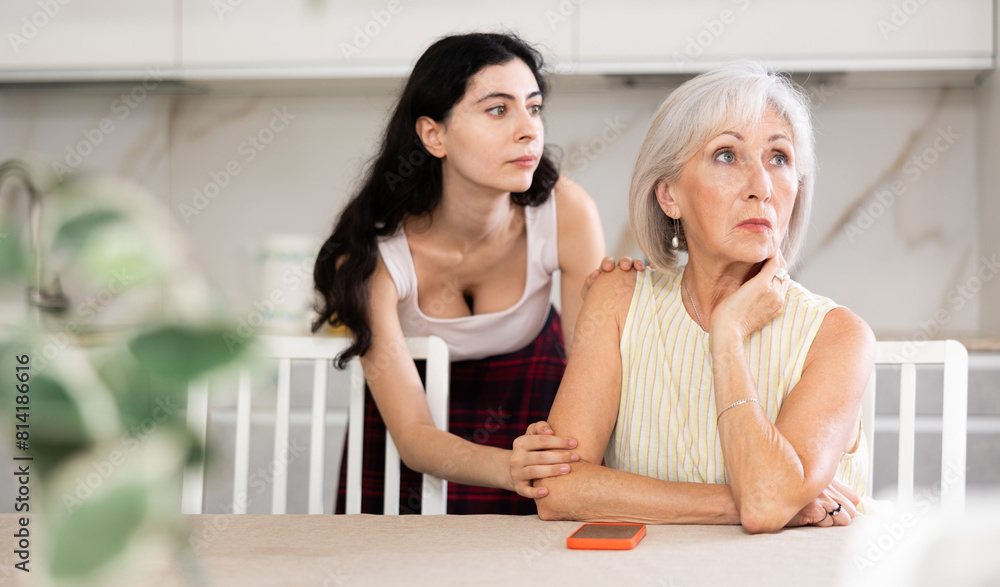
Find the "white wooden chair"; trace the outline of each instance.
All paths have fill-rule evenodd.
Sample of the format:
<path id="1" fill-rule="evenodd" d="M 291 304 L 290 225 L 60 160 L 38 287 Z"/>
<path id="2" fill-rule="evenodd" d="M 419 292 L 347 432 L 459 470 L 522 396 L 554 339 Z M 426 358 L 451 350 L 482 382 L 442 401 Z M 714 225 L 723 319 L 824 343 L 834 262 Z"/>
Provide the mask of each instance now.
<path id="1" fill-rule="evenodd" d="M 914 497 L 915 417 L 916 365 L 943 364 L 942 456 L 941 481 L 942 485 L 941 506 L 943 513 L 964 513 L 965 501 L 966 439 L 967 429 L 968 354 L 963 344 L 954 340 L 920 342 L 880 341 L 876 343 L 876 365 L 900 365 L 899 443 L 898 460 L 898 505 L 912 504 Z M 874 470 L 875 426 L 875 374 L 874 371 L 862 399 L 862 414 L 863 428 L 868 443 L 870 468 L 867 495 L 871 497 Z"/>
<path id="2" fill-rule="evenodd" d="M 278 360 L 278 379 L 273 462 L 288 463 L 288 449 L 292 360 L 310 360 L 314 361 L 309 474 L 308 514 L 323 514 L 323 485 L 326 402 L 330 361 L 351 344 L 348 339 L 304 336 L 261 336 L 259 340 L 265 358 Z M 407 346 L 414 359 L 426 359 L 426 387 L 429 405 L 435 425 L 446 431 L 448 423 L 448 384 L 450 365 L 447 344 L 438 337 L 407 338 Z M 361 493 L 362 447 L 364 433 L 364 376 L 359 359 L 350 362 L 349 435 L 348 443 L 346 513 L 360 513 Z M 251 401 L 250 372 L 244 368 L 240 373 L 238 386 L 233 496 L 233 513 L 246 513 L 248 489 Z M 187 420 L 188 429 L 204 444 L 207 440 L 209 387 L 207 381 L 197 381 L 189 385 Z M 185 470 L 182 493 L 182 513 L 203 513 L 205 468 L 203 463 Z M 391 438 L 387 433 L 385 476 L 385 514 L 398 514 L 400 467 L 400 458 Z M 422 514 L 442 514 L 446 513 L 447 481 L 428 475 L 423 475 Z M 272 491 L 272 514 L 281 514 L 286 512 L 287 467 L 275 467 Z"/>

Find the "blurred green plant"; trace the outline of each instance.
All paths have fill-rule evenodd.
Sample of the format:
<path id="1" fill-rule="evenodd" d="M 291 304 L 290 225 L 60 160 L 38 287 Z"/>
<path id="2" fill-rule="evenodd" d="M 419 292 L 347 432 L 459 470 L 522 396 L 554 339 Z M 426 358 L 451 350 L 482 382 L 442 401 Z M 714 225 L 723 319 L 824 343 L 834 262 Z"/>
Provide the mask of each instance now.
<path id="1" fill-rule="evenodd" d="M 180 482 L 185 466 L 204 457 L 204 448 L 187 432 L 183 415 L 187 383 L 245 358 L 245 345 L 232 350 L 222 336 L 236 328 L 236 316 L 193 269 L 192 258 L 165 208 L 142 188 L 115 178 L 87 176 L 62 182 L 51 180 L 42 188 L 46 232 L 52 236 L 45 266 L 57 268 L 75 312 L 39 320 L 29 311 L 21 324 L 0 331 L 0 372 L 7 381 L 26 360 L 30 376 L 26 415 L 29 434 L 27 448 L 17 456 L 31 455 L 30 511 L 37 538 L 32 571 L 40 571 L 50 584 L 100 585 L 152 550 L 178 548 L 187 543 L 179 522 Z M 0 281 L 28 284 L 31 261 L 20 230 L 8 219 L 0 220 Z M 0 426 L 14 436 L 16 387 L 0 384 Z M 114 313 L 116 326 L 99 326 L 103 313 Z"/>

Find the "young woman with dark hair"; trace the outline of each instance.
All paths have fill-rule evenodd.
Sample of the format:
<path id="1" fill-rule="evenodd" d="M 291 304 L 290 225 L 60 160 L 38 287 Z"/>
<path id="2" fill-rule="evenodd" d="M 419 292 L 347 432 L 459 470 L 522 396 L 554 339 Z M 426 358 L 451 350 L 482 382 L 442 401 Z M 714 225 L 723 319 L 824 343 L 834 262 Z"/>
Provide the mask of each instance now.
<path id="1" fill-rule="evenodd" d="M 365 172 L 362 185 L 342 213 L 315 266 L 315 286 L 322 299 L 313 331 L 329 323 L 350 328 L 354 344 L 337 359 L 342 369 L 353 356 L 360 356 L 370 390 L 366 407 L 363 512 L 380 513 L 385 426 L 390 431 L 404 463 L 400 512 L 419 512 L 420 471 L 449 479 L 448 513 L 534 514 L 533 499 L 545 493 L 531 486 L 531 480 L 564 473 L 575 459 L 575 440 L 555 437 L 544 423 L 562 377 L 582 299 L 580 292 L 590 270 L 602 262 L 605 244 L 595 204 L 580 187 L 561 176 L 545 148 L 541 110 L 546 87 L 540 54 L 514 35 L 479 33 L 446 37 L 433 44 L 418 60 L 390 119 L 378 153 Z M 451 352 L 449 433 L 437 429 L 432 421 L 421 384 L 421 369 L 407 353 L 404 336 L 441 335 Z M 561 270 L 561 318 L 549 304 L 553 273 Z M 519 439 L 516 453 L 511 446 L 532 422 L 535 433 Z M 345 495 L 342 468 L 339 508 Z"/>

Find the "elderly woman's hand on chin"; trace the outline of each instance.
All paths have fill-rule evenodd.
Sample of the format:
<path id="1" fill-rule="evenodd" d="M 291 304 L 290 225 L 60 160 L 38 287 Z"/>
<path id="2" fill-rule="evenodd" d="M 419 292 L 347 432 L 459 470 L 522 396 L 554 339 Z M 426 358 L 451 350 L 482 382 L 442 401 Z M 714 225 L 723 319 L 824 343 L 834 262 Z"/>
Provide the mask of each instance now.
<path id="1" fill-rule="evenodd" d="M 742 285 L 715 309 L 712 315 L 709 330 L 712 335 L 713 344 L 719 337 L 733 336 L 741 344 L 749 336 L 762 328 L 781 314 L 784 309 L 785 298 L 789 287 L 788 275 L 783 255 L 778 251 L 776 255 L 766 260 L 757 275 Z"/>

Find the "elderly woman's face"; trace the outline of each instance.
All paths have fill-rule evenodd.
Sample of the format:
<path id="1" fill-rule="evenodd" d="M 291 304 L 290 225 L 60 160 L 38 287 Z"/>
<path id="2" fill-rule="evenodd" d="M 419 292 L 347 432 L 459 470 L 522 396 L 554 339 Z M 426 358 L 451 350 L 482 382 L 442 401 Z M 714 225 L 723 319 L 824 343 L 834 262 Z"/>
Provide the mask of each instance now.
<path id="1" fill-rule="evenodd" d="M 779 249 L 786 232 L 798 189 L 795 156 L 790 125 L 774 111 L 769 109 L 759 124 L 730 128 L 713 138 L 685 164 L 680 180 L 666 188 L 681 216 L 690 251 L 707 253 L 730 261 L 756 263 L 774 256 Z M 676 217 L 669 206 L 664 206 L 665 211 Z"/>

